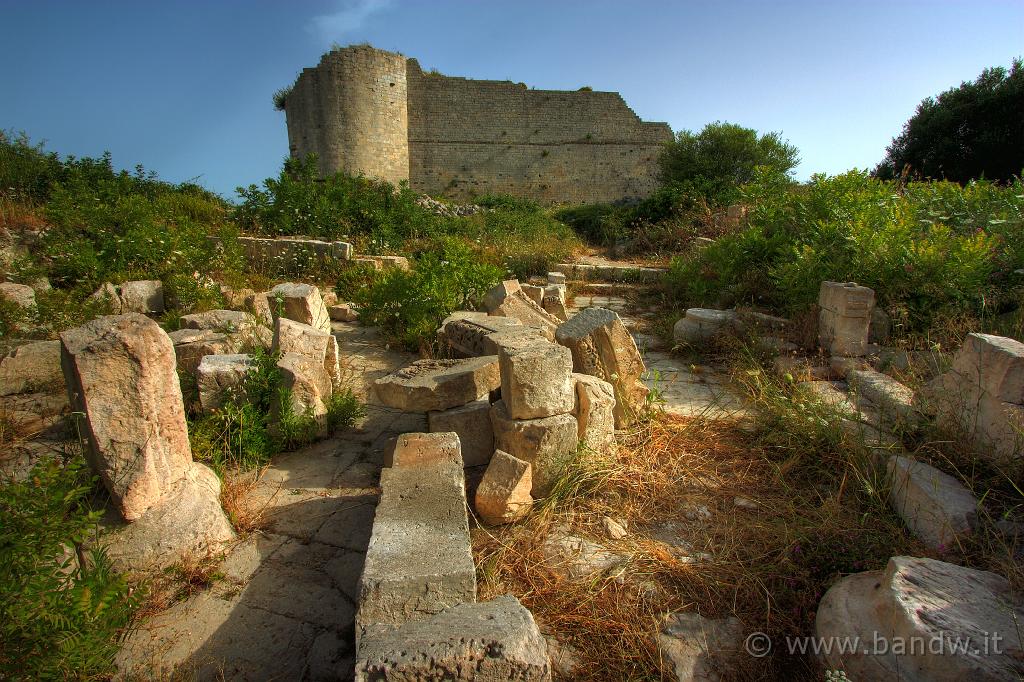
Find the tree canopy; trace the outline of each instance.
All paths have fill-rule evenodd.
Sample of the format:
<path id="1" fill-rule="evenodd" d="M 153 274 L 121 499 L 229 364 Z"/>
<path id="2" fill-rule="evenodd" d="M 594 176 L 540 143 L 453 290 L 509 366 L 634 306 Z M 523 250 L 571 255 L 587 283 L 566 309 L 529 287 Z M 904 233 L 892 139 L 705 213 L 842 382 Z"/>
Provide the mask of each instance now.
<path id="1" fill-rule="evenodd" d="M 1024 163 L 1024 73 L 1021 60 L 1016 59 L 1009 70 L 999 67 L 987 69 L 973 82 L 965 82 L 934 97 L 928 97 L 919 104 L 914 115 L 906 122 L 900 135 L 892 140 L 885 158 L 874 171 L 877 176 L 888 179 L 901 175 L 906 168 L 915 177 L 942 179 L 963 183 L 983 177 L 997 181 L 1005 181 L 1021 174 Z"/>
<path id="2" fill-rule="evenodd" d="M 757 166 L 766 166 L 781 174 L 788 174 L 799 162 L 798 149 L 782 139 L 779 133 L 771 132 L 759 136 L 756 130 L 725 122 L 707 124 L 699 134 L 684 130 L 677 133 L 674 141 L 667 144 L 660 158 L 662 180 L 669 184 L 687 185 L 700 192 L 716 203 L 725 204 L 737 197 L 739 186 L 753 180 Z"/>

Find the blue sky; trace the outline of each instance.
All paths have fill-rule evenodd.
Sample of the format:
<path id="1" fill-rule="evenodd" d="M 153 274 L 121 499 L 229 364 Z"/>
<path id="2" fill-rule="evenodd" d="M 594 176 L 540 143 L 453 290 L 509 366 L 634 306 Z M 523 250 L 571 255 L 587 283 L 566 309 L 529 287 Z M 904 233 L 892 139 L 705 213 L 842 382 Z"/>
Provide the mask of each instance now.
<path id="1" fill-rule="evenodd" d="M 330 44 L 363 42 L 418 58 L 422 66 L 453 75 L 521 81 L 538 88 L 616 90 L 644 120 L 667 121 L 673 128 L 698 130 L 710 121 L 724 120 L 766 131 L 779 131 L 802 152 L 797 177 L 873 167 L 920 100 L 1024 54 L 1024 0 L 655 2 L 633 1 L 306 0 L 286 3 L 261 0 L 181 0 L 170 2 L 0 0 L 0 129 L 24 131 L 60 154 L 97 155 L 108 149 L 120 167 L 142 164 L 169 181 L 194 180 L 230 198 L 237 185 L 255 183 L 277 173 L 288 150 L 284 115 L 272 108 L 271 93 L 294 80 L 301 68 L 314 65 Z"/>

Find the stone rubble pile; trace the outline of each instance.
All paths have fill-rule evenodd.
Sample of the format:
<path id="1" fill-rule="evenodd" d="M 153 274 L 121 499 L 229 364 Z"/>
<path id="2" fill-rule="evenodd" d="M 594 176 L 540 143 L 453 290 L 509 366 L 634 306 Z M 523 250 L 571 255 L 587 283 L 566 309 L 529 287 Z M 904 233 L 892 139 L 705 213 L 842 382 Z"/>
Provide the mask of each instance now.
<path id="1" fill-rule="evenodd" d="M 418 205 L 431 213 L 445 217 L 454 217 L 469 216 L 488 211 L 486 208 L 473 204 L 450 204 L 439 201 L 427 195 L 422 195 L 415 200 Z"/>
<path id="2" fill-rule="evenodd" d="M 144 314 L 159 314 L 164 312 L 165 308 L 163 285 L 159 280 L 147 280 L 145 281 L 132 281 L 117 285 L 105 283 L 89 297 L 94 300 L 104 301 L 109 304 L 112 314 L 116 315 L 133 312 Z"/>

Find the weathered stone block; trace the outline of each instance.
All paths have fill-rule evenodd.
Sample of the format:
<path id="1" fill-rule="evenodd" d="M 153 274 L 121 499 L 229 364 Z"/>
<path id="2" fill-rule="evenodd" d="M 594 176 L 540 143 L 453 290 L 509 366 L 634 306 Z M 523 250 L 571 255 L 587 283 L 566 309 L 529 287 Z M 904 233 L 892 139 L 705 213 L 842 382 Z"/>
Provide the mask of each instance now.
<path id="1" fill-rule="evenodd" d="M 194 375 L 202 358 L 208 355 L 234 353 L 238 348 L 233 339 L 227 334 L 206 330 L 184 329 L 169 333 L 169 337 L 172 341 L 176 357 L 177 369 L 182 373 Z"/>
<path id="2" fill-rule="evenodd" d="M 923 462 L 918 462 L 896 454 L 888 458 L 887 473 L 890 483 L 889 502 L 914 534 L 934 549 L 950 550 L 955 548 L 957 540 L 971 533 L 977 519 L 978 500 L 956 479 Z"/>
<path id="3" fill-rule="evenodd" d="M 283 283 L 274 287 L 268 294 L 268 300 L 272 313 L 277 317 L 279 305 L 283 317 L 308 325 L 325 332 L 330 333 L 330 317 L 319 290 L 315 287 L 307 284 Z"/>
<path id="4" fill-rule="evenodd" d="M 955 357 L 952 369 L 965 381 L 969 381 L 982 387 L 992 396 L 1001 401 L 1019 404 L 1024 404 L 1024 343 L 1010 338 L 986 334 L 970 333 L 965 339 L 963 345 Z"/>
<path id="5" fill-rule="evenodd" d="M 565 285 L 567 279 L 565 274 L 561 272 L 548 272 L 547 275 L 547 281 L 551 284 L 560 284 Z"/>
<path id="6" fill-rule="evenodd" d="M 475 568 L 471 553 L 462 458 L 449 458 L 426 464 L 385 468 L 380 477 L 381 497 L 377 508 L 358 593 L 357 636 L 360 640 L 366 628 L 373 625 L 399 625 L 408 621 L 427 618 L 457 604 L 476 601 Z"/>
<path id="7" fill-rule="evenodd" d="M 254 315 L 244 311 L 230 310 L 211 310 L 203 312 L 185 315 L 180 318 L 180 328 L 185 329 L 213 330 L 226 333 L 230 333 L 255 327 L 258 323 Z"/>
<path id="8" fill-rule="evenodd" d="M 586 447 L 598 452 L 605 452 L 615 444 L 614 408 L 615 402 L 614 390 L 611 384 L 599 378 L 584 374 L 574 373 L 572 376 L 575 389 L 575 406 L 573 412 L 578 422 L 578 438 Z"/>
<path id="9" fill-rule="evenodd" d="M 501 349 L 499 355 L 502 397 L 512 419 L 533 419 L 571 412 L 574 406 L 574 389 L 572 379 L 573 361 L 571 352 L 566 347 L 541 340 L 532 343 Z"/>
<path id="10" fill-rule="evenodd" d="M 285 353 L 280 358 L 277 365 L 281 372 L 281 387 L 290 391 L 291 408 L 298 414 L 307 413 L 318 419 L 322 419 L 327 411 L 326 404 L 332 394 L 333 388 L 331 378 L 321 362 L 307 355 L 295 353 Z M 281 406 L 275 405 L 273 410 L 278 411 Z"/>
<path id="11" fill-rule="evenodd" d="M 874 291 L 866 287 L 859 286 L 854 283 L 840 283 L 827 281 L 822 283 L 819 293 L 819 340 L 822 348 L 832 355 L 855 357 L 866 355 L 870 322 L 874 303 Z"/>
<path id="12" fill-rule="evenodd" d="M 61 366 L 61 342 L 55 340 L 30 343 L 17 347 L 0 361 L 0 396 L 4 396 L 32 392 L 41 392 L 64 391 L 64 378 Z"/>
<path id="13" fill-rule="evenodd" d="M 563 470 L 575 457 L 578 445 L 578 425 L 575 417 L 570 414 L 556 415 L 539 419 L 515 420 L 509 414 L 504 401 L 499 401 L 491 406 L 491 419 L 497 448 L 531 464 L 533 483 L 531 493 L 535 498 L 547 495 Z"/>
<path id="14" fill-rule="evenodd" d="M 673 328 L 673 339 L 677 344 L 699 345 L 707 342 L 722 334 L 731 331 L 736 320 L 736 313 L 731 310 L 723 310 L 692 308 L 686 311 L 685 316 L 678 321 Z"/>
<path id="15" fill-rule="evenodd" d="M 235 538 L 235 534 L 220 504 L 220 481 L 214 472 L 202 464 L 192 463 L 182 478 L 170 485 L 157 503 L 131 523 L 119 523 L 117 519 L 108 518 L 103 522 L 107 533 L 103 536 L 107 553 L 118 571 L 139 575 L 158 572 L 178 563 L 187 555 L 203 557 L 220 552 Z"/>
<path id="16" fill-rule="evenodd" d="M 397 436 L 392 445 L 385 454 L 384 463 L 385 467 L 415 467 L 445 461 L 462 461 L 461 454 L 461 443 L 458 434 L 451 432 L 440 432 L 436 433 L 408 433 Z"/>
<path id="17" fill-rule="evenodd" d="M 475 500 L 476 512 L 486 525 L 498 525 L 511 523 L 525 516 L 531 508 L 533 500 L 530 492 L 532 488 L 532 473 L 530 464 L 501 450 L 496 450 L 476 491 Z"/>
<path id="18" fill-rule="evenodd" d="M 487 312 L 493 314 L 502 303 L 509 297 L 522 292 L 519 280 L 512 280 L 505 280 L 491 289 L 485 294 L 484 301 L 484 305 Z"/>
<path id="19" fill-rule="evenodd" d="M 542 306 L 542 302 L 544 297 L 544 287 L 527 284 L 520 284 L 521 290 L 528 298 L 539 306 Z"/>
<path id="20" fill-rule="evenodd" d="M 853 641 L 858 636 L 863 644 L 884 637 L 888 648 L 885 652 L 870 647 L 831 647 L 822 654 L 825 667 L 844 670 L 852 680 L 971 680 L 993 682 L 1024 677 L 1024 653 L 1018 633 L 1020 621 L 1024 620 L 1024 604 L 1005 578 L 990 572 L 962 567 L 932 559 L 901 556 L 891 558 L 885 570 L 854 574 L 838 580 L 826 593 L 817 609 L 815 635 L 823 642 Z M 893 644 L 900 642 L 902 651 L 896 655 Z M 1000 636 L 997 644 L 992 634 Z"/>
<path id="21" fill-rule="evenodd" d="M 349 303 L 340 303 L 329 306 L 328 311 L 331 320 L 335 321 L 353 323 L 358 320 L 358 313 L 353 305 Z"/>
<path id="22" fill-rule="evenodd" d="M 35 306 L 35 292 L 30 286 L 9 282 L 4 282 L 0 284 L 0 297 L 9 301 L 23 308 L 31 308 Z"/>
<path id="23" fill-rule="evenodd" d="M 262 325 L 269 327 L 273 327 L 273 314 L 271 309 L 270 300 L 274 298 L 269 291 L 260 293 L 254 293 L 246 296 L 244 307 L 252 313 Z"/>
<path id="24" fill-rule="evenodd" d="M 156 322 L 137 312 L 119 316 L 104 316 L 61 334 L 63 371 L 72 408 L 84 415 L 82 430 L 88 442 L 87 452 L 90 462 L 103 481 L 122 516 L 129 521 L 139 518 L 158 501 L 171 485 L 183 478 L 192 461 L 173 343 Z"/>
<path id="25" fill-rule="evenodd" d="M 512 329 L 524 329 L 521 323 L 513 318 L 491 316 L 481 312 L 457 311 L 443 321 L 437 333 L 439 343 L 447 345 L 458 354 L 464 357 L 474 357 L 484 355 L 497 355 L 497 348 L 487 339 L 491 334 Z"/>
<path id="26" fill-rule="evenodd" d="M 469 403 L 487 395 L 500 386 L 500 374 L 497 356 L 492 355 L 460 360 L 421 360 L 375 381 L 374 385 L 378 398 L 387 406 L 410 412 L 424 412 L 444 410 Z"/>
<path id="27" fill-rule="evenodd" d="M 428 428 L 432 433 L 455 432 L 459 438 L 464 463 L 467 467 L 484 465 L 489 462 L 494 451 L 494 443 L 493 430 L 490 419 L 490 403 L 486 396 L 465 405 L 441 411 L 432 411 L 427 414 Z"/>
<path id="28" fill-rule="evenodd" d="M 355 682 L 387 679 L 404 680 L 472 680 L 476 682 L 547 682 L 552 678 L 545 641 L 531 614 L 514 596 L 504 595 L 485 603 L 459 605 L 424 620 L 409 622 L 392 631 L 382 628 L 359 640 Z"/>
<path id="29" fill-rule="evenodd" d="M 907 429 L 916 429 L 922 420 L 914 404 L 914 391 L 885 374 L 871 370 L 849 370 L 846 374 L 847 381 L 851 388 L 860 397 L 866 398 L 877 408 L 881 419 L 881 426 L 891 428 L 898 426 Z"/>
<path id="30" fill-rule="evenodd" d="M 232 354 L 230 355 L 208 355 L 202 358 L 196 371 L 198 394 L 201 408 L 208 412 L 222 406 L 227 398 L 234 392 L 240 391 L 247 375 L 252 366 L 253 356 L 246 354 Z"/>
<path id="31" fill-rule="evenodd" d="M 163 313 L 165 309 L 163 285 L 159 280 L 147 280 L 126 282 L 120 285 L 118 289 L 122 313 L 135 312 L 146 314 L 156 314 Z"/>
<path id="32" fill-rule="evenodd" d="M 540 330 L 549 341 L 553 341 L 557 327 L 561 321 L 557 318 L 543 310 L 540 306 L 521 292 L 505 297 L 503 302 L 492 312 L 492 315 L 517 319 L 525 326 L 534 327 Z"/>
<path id="33" fill-rule="evenodd" d="M 747 655 L 743 650 L 744 627 L 736 617 L 717 619 L 704 618 L 695 612 L 668 614 L 658 637 L 658 647 L 663 656 L 670 664 L 677 682 L 713 682 L 722 679 L 719 671 L 735 668 L 738 660 Z"/>
<path id="34" fill-rule="evenodd" d="M 336 338 L 331 333 L 285 318 L 278 318 L 275 322 L 272 350 L 283 354 L 294 353 L 306 356 L 321 364 L 330 378 L 333 387 L 340 387 L 341 377 L 339 350 Z"/>
<path id="35" fill-rule="evenodd" d="M 648 390 L 640 379 L 645 370 L 644 363 L 633 338 L 614 311 L 595 307 L 583 310 L 568 321 L 559 325 L 556 337 L 559 344 L 569 347 L 573 357 L 574 371 L 598 377 L 612 384 L 616 394 L 615 416 L 616 428 L 623 428 L 629 425 L 648 394 Z"/>

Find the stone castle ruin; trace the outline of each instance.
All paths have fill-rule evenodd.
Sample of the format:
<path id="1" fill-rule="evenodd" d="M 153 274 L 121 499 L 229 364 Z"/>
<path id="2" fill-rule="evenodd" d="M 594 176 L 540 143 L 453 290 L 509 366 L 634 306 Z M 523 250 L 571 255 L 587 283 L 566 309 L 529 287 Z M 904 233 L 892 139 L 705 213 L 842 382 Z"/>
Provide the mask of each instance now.
<path id="1" fill-rule="evenodd" d="M 285 99 L 290 154 L 297 157 L 317 153 L 322 174 L 343 172 L 381 178 L 393 183 L 407 181 L 416 191 L 463 200 L 489 193 L 513 194 L 546 203 L 604 202 L 647 196 L 657 187 L 657 158 L 661 145 L 673 139 L 669 125 L 642 121 L 616 92 L 536 90 L 508 81 L 473 80 L 423 71 L 416 59 L 366 46 L 353 46 L 326 53 L 316 67 L 304 69 Z"/>

